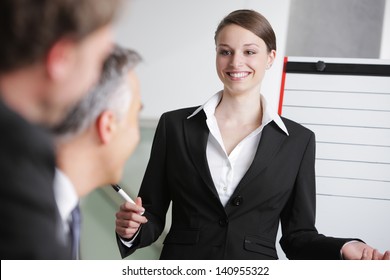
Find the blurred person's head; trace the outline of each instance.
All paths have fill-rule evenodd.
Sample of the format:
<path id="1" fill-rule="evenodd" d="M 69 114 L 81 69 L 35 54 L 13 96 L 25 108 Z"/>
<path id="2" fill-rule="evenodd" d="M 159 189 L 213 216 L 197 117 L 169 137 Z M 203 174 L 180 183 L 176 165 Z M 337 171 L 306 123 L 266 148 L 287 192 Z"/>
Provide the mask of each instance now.
<path id="1" fill-rule="evenodd" d="M 57 123 L 64 115 L 68 107 L 78 101 L 91 87 L 97 80 L 100 74 L 102 63 L 112 47 L 111 24 L 119 5 L 119 0 L 1 0 L 0 5 L 0 88 L 2 100 L 11 108 L 30 121 L 50 126 Z"/>
<path id="2" fill-rule="evenodd" d="M 104 64 L 102 75 L 97 85 L 79 102 L 70 110 L 64 120 L 57 126 L 52 129 L 55 136 L 57 145 L 58 167 L 69 177 L 75 186 L 79 196 L 83 196 L 96 187 L 119 182 L 127 159 L 134 150 L 140 139 L 138 116 L 141 106 L 139 83 L 133 68 L 142 60 L 137 52 L 117 46 L 116 45 Z"/>

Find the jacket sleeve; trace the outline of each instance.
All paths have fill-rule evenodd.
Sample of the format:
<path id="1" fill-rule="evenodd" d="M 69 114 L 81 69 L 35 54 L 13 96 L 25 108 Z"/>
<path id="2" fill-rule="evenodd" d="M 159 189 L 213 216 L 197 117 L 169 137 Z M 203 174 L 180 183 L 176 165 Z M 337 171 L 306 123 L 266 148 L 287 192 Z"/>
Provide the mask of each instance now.
<path id="1" fill-rule="evenodd" d="M 124 258 L 133 253 L 136 249 L 148 246 L 158 239 L 164 229 L 165 225 L 166 214 L 171 200 L 166 178 L 166 149 L 167 144 L 166 121 L 166 117 L 164 113 L 160 119 L 157 127 L 152 146 L 150 157 L 138 195 L 142 198 L 143 206 L 146 210 L 144 215 L 148 220 L 147 224 L 142 225 L 140 231 L 131 248 L 124 246 L 117 235 L 117 241 L 122 258 Z"/>
<path id="2" fill-rule="evenodd" d="M 292 194 L 281 214 L 282 236 L 280 243 L 282 248 L 289 259 L 341 259 L 340 249 L 345 243 L 355 239 L 345 238 L 340 238 L 328 237 L 322 234 L 319 234 L 315 226 L 316 197 L 315 178 L 315 137 L 312 131 L 302 158 Z"/>

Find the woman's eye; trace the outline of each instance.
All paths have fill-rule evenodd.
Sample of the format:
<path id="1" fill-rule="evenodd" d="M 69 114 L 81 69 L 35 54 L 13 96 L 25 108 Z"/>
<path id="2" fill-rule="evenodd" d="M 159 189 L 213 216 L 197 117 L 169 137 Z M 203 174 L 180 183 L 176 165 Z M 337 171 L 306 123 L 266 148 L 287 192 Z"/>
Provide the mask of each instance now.
<path id="1" fill-rule="evenodd" d="M 252 55 L 256 54 L 256 52 L 251 50 L 249 50 L 247 51 L 246 52 L 247 55 Z"/>
<path id="2" fill-rule="evenodd" d="M 227 50 L 221 50 L 219 53 L 220 55 L 227 56 L 232 54 L 232 52 Z"/>

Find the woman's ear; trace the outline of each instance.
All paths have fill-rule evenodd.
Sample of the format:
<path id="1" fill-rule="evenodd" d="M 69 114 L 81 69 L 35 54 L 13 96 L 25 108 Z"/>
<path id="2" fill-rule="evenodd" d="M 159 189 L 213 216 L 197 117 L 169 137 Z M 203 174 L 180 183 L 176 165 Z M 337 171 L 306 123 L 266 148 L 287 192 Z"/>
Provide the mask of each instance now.
<path id="1" fill-rule="evenodd" d="M 112 111 L 105 111 L 104 112 L 100 114 L 96 120 L 96 127 L 98 136 L 101 143 L 105 144 L 109 143 L 112 139 L 116 130 L 116 118 Z"/>
<path id="2" fill-rule="evenodd" d="M 276 52 L 275 50 L 271 50 L 268 54 L 267 67 L 268 70 L 272 65 L 274 62 L 276 56 Z"/>
<path id="3" fill-rule="evenodd" d="M 70 74 L 68 73 L 72 70 L 72 66 L 75 62 L 75 50 L 76 46 L 75 42 L 69 39 L 61 39 L 55 43 L 50 49 L 46 57 L 46 67 L 49 78 L 58 81 L 63 80 Z"/>

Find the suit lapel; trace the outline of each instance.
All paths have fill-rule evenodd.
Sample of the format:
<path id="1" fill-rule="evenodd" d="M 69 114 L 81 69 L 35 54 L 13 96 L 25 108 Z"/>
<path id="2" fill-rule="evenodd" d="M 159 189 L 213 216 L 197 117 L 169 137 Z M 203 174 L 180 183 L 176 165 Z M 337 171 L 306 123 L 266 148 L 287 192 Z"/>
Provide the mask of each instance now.
<path id="1" fill-rule="evenodd" d="M 269 165 L 273 158 L 280 148 L 283 142 L 287 136 L 276 124 L 275 122 L 271 122 L 271 123 L 265 126 L 263 130 L 260 142 L 257 149 L 255 157 L 251 165 L 246 173 L 238 185 L 232 196 L 234 197 L 241 191 L 243 187 L 255 178 L 261 172 Z"/>
<path id="2" fill-rule="evenodd" d="M 187 144 L 189 153 L 195 167 L 205 183 L 217 199 L 220 200 L 212 179 L 209 168 L 206 155 L 206 148 L 209 134 L 209 130 L 206 123 L 206 116 L 203 110 L 197 114 L 189 119 L 184 120 L 184 134 L 185 140 Z"/>

